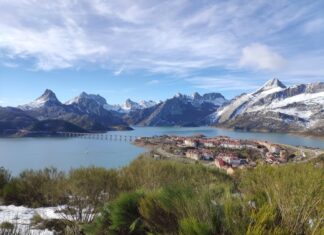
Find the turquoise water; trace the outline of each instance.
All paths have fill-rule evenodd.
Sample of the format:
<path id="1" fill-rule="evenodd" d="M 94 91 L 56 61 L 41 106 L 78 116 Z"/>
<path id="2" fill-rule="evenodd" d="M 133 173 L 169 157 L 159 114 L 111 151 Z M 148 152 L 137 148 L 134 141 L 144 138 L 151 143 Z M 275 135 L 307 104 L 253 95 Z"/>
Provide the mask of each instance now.
<path id="1" fill-rule="evenodd" d="M 137 147 L 128 142 L 74 138 L 2 138 L 0 141 L 0 165 L 10 170 L 13 174 L 17 174 L 25 169 L 40 169 L 49 166 L 53 166 L 66 171 L 72 168 L 83 166 L 100 166 L 110 168 L 115 168 L 125 166 L 146 149 Z M 283 143 L 293 145 L 297 145 L 324 148 L 324 139 L 312 137 L 306 137 L 287 134 L 275 133 L 261 133 L 241 132 L 219 129 L 208 127 L 197 127 L 193 128 L 181 127 L 134 127 L 134 131 L 120 131 L 112 132 L 111 134 L 121 135 L 142 136 L 165 135 L 163 134 L 174 135 L 185 135 L 203 134 L 209 137 L 220 135 L 224 135 L 239 139 L 258 139 L 267 140 L 276 143 Z"/>

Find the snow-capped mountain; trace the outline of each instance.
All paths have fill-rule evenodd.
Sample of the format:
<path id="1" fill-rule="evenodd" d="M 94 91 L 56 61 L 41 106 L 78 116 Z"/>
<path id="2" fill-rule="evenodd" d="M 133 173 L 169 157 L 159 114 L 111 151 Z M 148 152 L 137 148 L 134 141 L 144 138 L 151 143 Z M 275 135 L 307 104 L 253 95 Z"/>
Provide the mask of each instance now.
<path id="1" fill-rule="evenodd" d="M 141 107 L 142 108 L 148 108 L 153 106 L 157 104 L 157 102 L 151 100 L 145 101 L 146 100 L 141 100 L 139 103 L 139 104 Z"/>
<path id="2" fill-rule="evenodd" d="M 45 106 L 50 106 L 61 105 L 61 103 L 57 98 L 54 92 L 48 89 L 46 89 L 44 93 L 39 97 L 35 100 L 25 105 L 19 106 L 17 107 L 23 110 L 29 110 L 34 109 L 41 108 Z"/>
<path id="3" fill-rule="evenodd" d="M 143 100 L 138 103 L 129 99 L 128 99 L 121 105 L 112 105 L 108 104 L 104 107 L 108 110 L 115 111 L 121 113 L 128 113 L 132 111 L 139 110 L 151 107 L 157 104 L 156 102 L 151 100 L 147 101 L 145 101 Z"/>
<path id="4" fill-rule="evenodd" d="M 105 109 L 104 106 L 108 104 L 105 99 L 99 95 L 94 95 L 83 92 L 78 96 L 68 101 L 64 104 L 58 101 L 54 92 L 50 90 L 46 90 L 41 96 L 34 101 L 26 105 L 17 107 L 25 111 L 27 115 L 35 118 L 40 121 L 47 120 L 63 120 L 69 122 L 89 131 L 103 131 L 122 128 L 128 128 L 126 124 L 121 117 Z"/>
<path id="5" fill-rule="evenodd" d="M 99 95 L 89 94 L 85 93 L 87 92 L 82 92 L 80 95 L 64 103 L 67 105 L 75 104 L 80 103 L 86 100 L 91 100 L 95 102 L 99 105 L 103 105 L 107 104 L 106 99 Z"/>
<path id="6" fill-rule="evenodd" d="M 174 97 L 182 100 L 192 104 L 193 105 L 197 107 L 198 106 L 202 105 L 203 103 L 207 103 L 212 104 L 216 106 L 220 106 L 227 102 L 227 100 L 219 93 L 207 93 L 203 95 L 201 95 L 197 92 L 196 92 L 191 95 L 187 95 L 179 93 L 177 93 Z"/>
<path id="7" fill-rule="evenodd" d="M 203 119 L 208 115 L 214 112 L 219 107 L 227 101 L 221 94 L 217 93 L 209 93 L 201 96 L 199 93 L 194 93 L 192 96 L 179 93 L 174 96 L 174 97 L 167 100 L 158 104 L 145 109 L 136 110 L 128 113 L 125 118 L 129 124 L 137 125 L 152 126 L 170 126 L 174 125 L 187 126 L 194 126 L 202 124 Z"/>
<path id="8" fill-rule="evenodd" d="M 261 88 L 254 92 L 249 94 L 243 94 L 235 98 L 208 117 L 213 124 L 222 124 L 226 126 L 242 129 L 258 129 L 274 131 L 282 131 L 285 129 L 298 132 L 310 130 L 321 125 L 324 119 L 324 83 L 303 84 L 287 87 L 277 79 L 272 79 L 266 83 Z"/>

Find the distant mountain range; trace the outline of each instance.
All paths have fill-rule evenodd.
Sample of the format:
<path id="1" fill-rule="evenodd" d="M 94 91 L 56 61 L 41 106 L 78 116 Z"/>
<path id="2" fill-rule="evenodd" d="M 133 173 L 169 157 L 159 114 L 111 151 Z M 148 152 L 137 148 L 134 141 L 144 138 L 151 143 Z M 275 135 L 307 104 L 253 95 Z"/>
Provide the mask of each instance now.
<path id="1" fill-rule="evenodd" d="M 191 95 L 178 94 L 171 98 L 161 102 L 146 101 L 135 102 L 128 98 L 123 105 L 112 105 L 107 103 L 106 99 L 99 95 L 88 94 L 83 92 L 78 96 L 64 103 L 60 102 L 53 91 L 47 90 L 33 102 L 16 107 L 0 107 L 0 135 L 16 135 L 22 130 L 47 131 L 102 132 L 112 130 L 129 130 L 131 125 L 150 126 L 190 126 L 209 125 L 242 130 L 280 132 L 294 132 L 318 135 L 324 135 L 324 82 L 303 84 L 287 87 L 277 79 L 272 79 L 254 92 L 247 94 L 242 94 L 228 101 L 219 93 L 209 93 L 202 95 L 195 93 Z"/>
<path id="2" fill-rule="evenodd" d="M 147 108 L 134 110 L 128 113 L 124 116 L 124 120 L 128 123 L 132 125 L 153 126 L 193 126 L 204 125 L 204 120 L 207 116 L 211 114 L 221 106 L 225 104 L 228 101 L 219 93 L 210 93 L 202 95 L 195 93 L 191 96 L 178 94 L 173 97 L 153 106 Z"/>

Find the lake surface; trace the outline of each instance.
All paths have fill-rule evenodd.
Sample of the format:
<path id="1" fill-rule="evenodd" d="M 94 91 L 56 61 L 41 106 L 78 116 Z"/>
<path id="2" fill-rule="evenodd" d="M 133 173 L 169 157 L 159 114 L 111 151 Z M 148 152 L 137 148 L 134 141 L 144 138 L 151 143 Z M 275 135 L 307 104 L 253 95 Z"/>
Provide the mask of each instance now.
<path id="1" fill-rule="evenodd" d="M 110 168 L 114 168 L 121 167 L 126 165 L 146 149 L 132 145 L 130 142 L 123 141 L 116 141 L 74 138 L 0 138 L 0 165 L 11 171 L 15 175 L 26 169 L 41 169 L 48 166 L 53 166 L 66 171 L 72 168 L 83 166 L 100 166 Z M 196 134 L 203 134 L 209 137 L 224 135 L 238 139 L 258 139 L 267 140 L 271 142 L 305 146 L 316 147 L 324 149 L 324 138 L 319 138 L 298 136 L 289 134 L 273 133 L 260 133 L 242 132 L 220 129 L 209 127 L 196 127 L 192 128 L 186 127 L 134 127 L 134 131 L 115 131 L 110 133 L 114 135 L 143 136 L 164 135 L 175 135 L 188 136 Z"/>

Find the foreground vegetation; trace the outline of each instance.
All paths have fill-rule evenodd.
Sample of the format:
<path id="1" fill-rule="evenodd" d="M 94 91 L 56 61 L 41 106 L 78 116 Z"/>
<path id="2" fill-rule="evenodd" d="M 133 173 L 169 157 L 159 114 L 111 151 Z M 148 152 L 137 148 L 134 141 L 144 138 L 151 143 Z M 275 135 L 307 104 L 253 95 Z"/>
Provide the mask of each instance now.
<path id="1" fill-rule="evenodd" d="M 67 174 L 52 168 L 36 171 L 25 171 L 16 177 L 11 177 L 7 171 L 2 169 L 0 175 L 0 193 L 4 204 L 14 204 L 32 207 L 66 205 L 61 211 L 62 219 L 47 221 L 36 215 L 32 223 L 34 227 L 51 229 L 66 234 L 134 234 L 174 234 L 193 235 L 240 234 L 324 234 L 324 156 L 312 162 L 277 166 L 259 166 L 252 170 L 245 169 L 237 172 L 234 176 L 229 176 L 220 171 L 197 164 L 186 164 L 178 162 L 165 160 L 161 161 L 142 157 L 134 161 L 127 167 L 116 170 L 110 170 L 102 168 L 83 168 L 72 170 Z"/>

